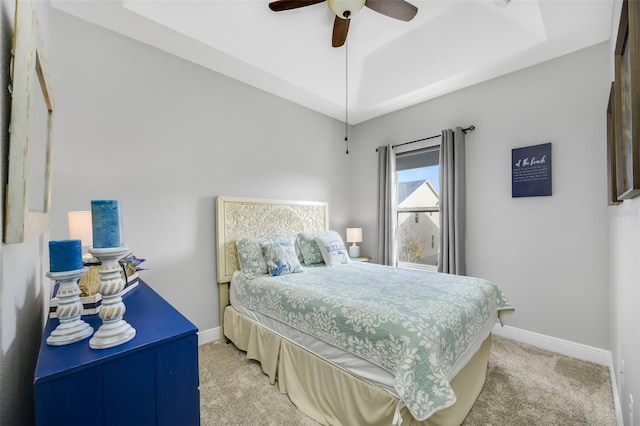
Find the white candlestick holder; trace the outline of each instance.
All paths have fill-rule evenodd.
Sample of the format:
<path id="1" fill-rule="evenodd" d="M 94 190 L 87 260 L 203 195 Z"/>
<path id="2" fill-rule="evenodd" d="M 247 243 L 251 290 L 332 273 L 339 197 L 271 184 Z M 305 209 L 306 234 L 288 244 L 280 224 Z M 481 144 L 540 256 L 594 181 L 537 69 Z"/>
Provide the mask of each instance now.
<path id="1" fill-rule="evenodd" d="M 58 300 L 58 305 L 56 309 L 56 315 L 60 322 L 47 338 L 46 343 L 52 346 L 59 346 L 73 343 L 89 337 L 93 334 L 94 330 L 90 325 L 81 319 L 83 307 L 79 296 L 81 292 L 78 286 L 78 280 L 87 272 L 87 268 L 82 268 L 77 270 L 54 272 L 48 272 L 47 276 L 58 283 L 58 290 L 56 296 Z"/>
<path id="2" fill-rule="evenodd" d="M 93 349 L 104 349 L 120 345 L 129 341 L 135 337 L 136 332 L 134 328 L 123 319 L 126 308 L 121 296 L 125 283 L 121 274 L 122 269 L 119 260 L 128 253 L 129 249 L 125 246 L 112 248 L 90 248 L 88 252 L 101 261 L 99 272 L 100 278 L 99 292 L 102 296 L 102 304 L 99 316 L 103 322 L 89 342 L 89 346 Z"/>

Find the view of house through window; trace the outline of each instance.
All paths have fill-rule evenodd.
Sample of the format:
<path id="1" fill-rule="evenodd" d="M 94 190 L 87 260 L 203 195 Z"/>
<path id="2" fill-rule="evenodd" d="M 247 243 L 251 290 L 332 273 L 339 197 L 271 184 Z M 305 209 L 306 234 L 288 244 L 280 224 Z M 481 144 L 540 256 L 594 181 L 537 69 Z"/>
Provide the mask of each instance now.
<path id="1" fill-rule="evenodd" d="M 396 158 L 397 212 L 397 245 L 398 265 L 403 266 L 418 267 L 428 269 L 433 269 L 437 268 L 440 231 L 439 194 L 440 189 L 439 178 L 439 146 L 431 147 L 397 154 Z"/>

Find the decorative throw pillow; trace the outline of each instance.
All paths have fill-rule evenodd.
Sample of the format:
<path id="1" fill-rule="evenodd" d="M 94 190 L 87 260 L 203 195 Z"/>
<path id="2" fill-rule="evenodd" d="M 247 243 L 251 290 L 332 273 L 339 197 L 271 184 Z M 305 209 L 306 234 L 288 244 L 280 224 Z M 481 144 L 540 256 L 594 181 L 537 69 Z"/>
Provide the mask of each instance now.
<path id="1" fill-rule="evenodd" d="M 302 255 L 303 261 L 305 265 L 312 265 L 326 263 L 316 241 L 315 237 L 333 237 L 341 240 L 341 238 L 337 231 L 330 230 L 326 231 L 307 233 L 298 233 L 297 239 Z"/>
<path id="2" fill-rule="evenodd" d="M 299 233 L 297 237 L 298 244 L 302 255 L 303 260 L 305 265 L 311 265 L 323 263 L 324 261 L 318 245 L 315 240 L 315 237 L 320 235 L 320 233 Z"/>
<path id="3" fill-rule="evenodd" d="M 278 276 L 293 273 L 302 272 L 302 268 L 295 251 L 294 240 L 281 239 L 280 240 L 268 241 L 260 241 L 261 249 L 269 274 L 273 276 Z"/>
<path id="4" fill-rule="evenodd" d="M 339 234 L 335 233 L 333 235 L 325 236 L 317 236 L 315 239 L 323 257 L 324 261 L 327 266 L 336 266 L 334 265 L 349 263 L 350 261 L 348 253 L 343 241 Z"/>
<path id="5" fill-rule="evenodd" d="M 266 234 L 256 238 L 242 238 L 236 241 L 236 245 L 240 269 L 244 272 L 255 274 L 268 274 L 268 269 L 262 251 L 260 242 L 271 241 L 279 242 L 281 241 L 295 243 L 296 239 L 296 235 L 280 234 Z"/>
<path id="6" fill-rule="evenodd" d="M 240 238 L 236 243 L 239 264 L 242 271 L 245 272 L 255 274 L 267 274 L 268 272 L 266 263 L 263 256 L 260 244 L 260 238 Z"/>
<path id="7" fill-rule="evenodd" d="M 302 265 L 303 261 L 303 258 L 298 242 L 296 234 L 269 234 L 264 236 L 266 238 L 273 241 L 291 241 L 294 246 L 296 255 L 298 260 Z"/>

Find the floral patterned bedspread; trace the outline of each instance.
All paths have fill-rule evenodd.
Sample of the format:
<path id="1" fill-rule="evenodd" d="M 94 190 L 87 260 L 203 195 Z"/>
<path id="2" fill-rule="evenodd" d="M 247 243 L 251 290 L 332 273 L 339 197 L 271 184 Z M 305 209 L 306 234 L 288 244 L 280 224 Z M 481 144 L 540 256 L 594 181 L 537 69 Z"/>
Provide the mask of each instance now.
<path id="1" fill-rule="evenodd" d="M 510 312 L 514 310 L 501 291 L 494 285 L 482 279 L 391 267 L 361 262 L 351 262 L 337 267 L 305 267 L 303 272 L 275 277 L 239 274 L 233 282 L 238 302 L 248 307 L 368 360 L 393 374 L 395 378 L 394 387 L 400 398 L 417 420 L 424 420 L 434 412 L 453 404 L 456 398 L 449 384 L 449 376 L 457 360 L 469 347 L 488 320 L 498 311 Z"/>

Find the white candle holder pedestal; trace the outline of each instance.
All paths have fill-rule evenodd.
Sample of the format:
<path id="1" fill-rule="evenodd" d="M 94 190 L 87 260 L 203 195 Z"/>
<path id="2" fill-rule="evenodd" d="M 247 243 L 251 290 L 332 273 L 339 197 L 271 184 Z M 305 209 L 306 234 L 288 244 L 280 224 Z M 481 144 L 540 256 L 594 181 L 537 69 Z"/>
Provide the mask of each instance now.
<path id="1" fill-rule="evenodd" d="M 102 296 L 102 304 L 99 316 L 103 322 L 89 342 L 89 346 L 93 349 L 104 349 L 120 345 L 129 341 L 136 335 L 135 329 L 123 319 L 126 307 L 122 300 L 121 293 L 124 287 L 125 283 L 121 275 L 122 268 L 118 261 L 130 251 L 127 246 L 111 248 L 90 248 L 89 252 L 102 262 L 99 270 L 100 278 L 99 292 Z"/>
<path id="2" fill-rule="evenodd" d="M 75 270 L 56 272 L 48 272 L 47 276 L 58 283 L 58 290 L 56 296 L 58 299 L 58 305 L 56 309 L 56 315 L 60 322 L 58 326 L 54 329 L 46 340 L 47 345 L 58 346 L 70 344 L 84 339 L 90 337 L 94 331 L 90 325 L 81 319 L 83 307 L 79 296 L 81 292 L 78 286 L 78 280 L 87 272 L 87 268 L 83 268 Z"/>

